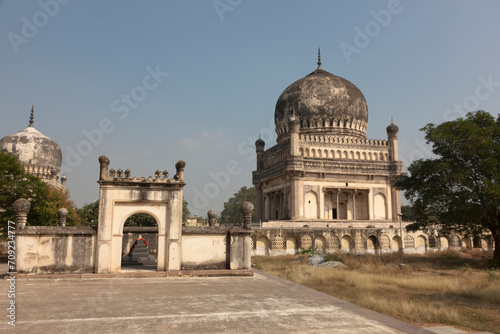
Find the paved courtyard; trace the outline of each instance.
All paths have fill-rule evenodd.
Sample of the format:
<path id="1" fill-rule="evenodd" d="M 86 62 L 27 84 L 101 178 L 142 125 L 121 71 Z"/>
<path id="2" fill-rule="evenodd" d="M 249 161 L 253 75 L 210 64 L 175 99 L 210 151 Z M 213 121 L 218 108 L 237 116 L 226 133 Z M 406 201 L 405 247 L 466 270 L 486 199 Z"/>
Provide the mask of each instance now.
<path id="1" fill-rule="evenodd" d="M 286 281 L 258 272 L 252 277 L 184 278 L 108 278 L 86 279 L 18 279 L 16 283 L 16 332 L 21 333 L 186 333 L 402 333 L 431 333 L 425 330 L 353 305 Z M 9 281 L 0 280 L 0 302 L 4 313 L 7 313 Z M 5 314 L 0 325 L 0 333 L 12 330 Z"/>

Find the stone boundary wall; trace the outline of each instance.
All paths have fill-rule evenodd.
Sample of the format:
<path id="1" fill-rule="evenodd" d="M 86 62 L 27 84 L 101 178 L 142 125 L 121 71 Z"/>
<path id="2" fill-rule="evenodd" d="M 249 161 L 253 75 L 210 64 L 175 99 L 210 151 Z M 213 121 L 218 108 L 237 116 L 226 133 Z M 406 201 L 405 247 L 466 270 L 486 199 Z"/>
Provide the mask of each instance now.
<path id="1" fill-rule="evenodd" d="M 16 269 L 19 274 L 90 273 L 95 272 L 97 231 L 93 227 L 28 226 L 16 231 Z M 251 249 L 250 230 L 232 226 L 233 227 L 183 227 L 182 233 L 181 270 L 237 269 L 250 269 L 250 255 Z M 141 237 L 146 240 L 151 254 L 157 254 L 158 246 L 158 227 L 124 227 L 122 242 L 123 248 L 122 253 L 128 252 L 137 238 Z"/>
<path id="2" fill-rule="evenodd" d="M 188 270 L 219 269 L 244 269 L 244 244 L 246 238 L 250 247 L 250 236 L 251 232 L 242 228 L 233 226 L 223 227 L 182 226 L 182 251 L 181 270 Z M 157 255 L 158 227 L 124 227 L 124 231 L 122 241 L 123 246 L 122 253 L 124 255 L 129 252 L 136 239 L 142 237 L 148 243 L 149 253 Z"/>
<path id="3" fill-rule="evenodd" d="M 182 270 L 219 269 L 250 269 L 250 263 L 251 241 L 250 239 L 251 231 L 238 227 L 191 227 L 182 227 Z"/>
<path id="4" fill-rule="evenodd" d="M 400 228 L 253 228 L 252 233 L 252 255 L 276 255 L 295 254 L 302 249 L 315 248 L 321 253 L 347 252 L 356 253 L 380 254 L 399 251 L 401 246 Z M 403 244 L 404 252 L 408 254 L 415 253 L 424 253 L 435 250 L 472 248 L 487 249 L 494 249 L 492 235 L 486 235 L 481 238 L 472 238 L 454 234 L 446 236 L 433 231 L 427 233 L 423 231 L 407 232 L 403 228 Z"/>
<path id="5" fill-rule="evenodd" d="M 36 226 L 29 226 L 16 230 L 16 269 L 18 273 L 23 274 L 75 273 L 89 273 L 94 271 L 95 259 L 95 249 L 97 234 L 95 228 L 89 227 Z"/>

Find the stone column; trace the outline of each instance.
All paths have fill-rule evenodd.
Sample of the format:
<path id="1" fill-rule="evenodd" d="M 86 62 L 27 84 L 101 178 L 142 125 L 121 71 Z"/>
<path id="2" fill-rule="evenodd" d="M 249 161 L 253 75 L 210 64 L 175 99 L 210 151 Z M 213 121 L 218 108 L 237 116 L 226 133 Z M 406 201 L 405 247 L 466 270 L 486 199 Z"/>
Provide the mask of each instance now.
<path id="1" fill-rule="evenodd" d="M 63 228 L 66 224 L 66 220 L 69 213 L 67 209 L 66 208 L 62 208 L 58 210 L 57 214 L 59 219 L 58 224 L 58 226 L 63 226 Z"/>
<path id="2" fill-rule="evenodd" d="M 290 218 L 290 213 L 288 197 L 289 195 L 288 196 L 289 190 L 287 185 L 283 190 L 283 194 L 284 198 L 283 197 L 284 202 L 283 206 L 283 215 L 282 219 L 284 219 L 286 220 Z"/>
<path id="3" fill-rule="evenodd" d="M 340 206 L 339 199 L 340 193 L 340 189 L 337 189 L 336 197 L 337 213 L 337 220 L 340 220 Z"/>
<path id="4" fill-rule="evenodd" d="M 252 215 L 252 213 L 254 209 L 254 207 L 252 203 L 247 201 L 247 202 L 242 203 L 241 207 L 241 211 L 243 215 L 243 228 L 247 229 L 251 229 Z"/>
<path id="5" fill-rule="evenodd" d="M 356 220 L 356 202 L 355 198 L 356 194 L 356 190 L 355 188 L 353 195 L 353 220 Z"/>
<path id="6" fill-rule="evenodd" d="M 373 193 L 371 188 L 370 190 L 369 188 L 367 197 L 368 205 L 368 218 L 369 220 L 373 220 L 374 219 L 373 204 Z"/>
<path id="7" fill-rule="evenodd" d="M 398 222 L 398 216 L 397 214 L 401 212 L 401 206 L 400 191 L 391 186 L 390 188 L 391 190 L 391 205 L 392 221 L 396 223 Z"/>
<path id="8" fill-rule="evenodd" d="M 217 214 L 215 210 L 214 209 L 210 209 L 207 213 L 207 215 L 209 220 L 208 222 L 210 227 L 212 227 L 216 226 L 216 218 Z"/>
<path id="9" fill-rule="evenodd" d="M 299 218 L 301 215 L 300 208 L 300 204 L 303 200 L 301 194 L 301 188 L 299 182 L 299 177 L 298 175 L 294 175 L 292 176 L 291 177 L 291 192 L 292 196 L 291 201 L 291 220 L 295 220 Z"/>
<path id="10" fill-rule="evenodd" d="M 264 211 L 265 209 L 263 204 L 263 200 L 262 185 L 260 184 L 255 184 L 256 192 L 256 215 L 257 221 L 261 221 L 264 220 Z"/>
<path id="11" fill-rule="evenodd" d="M 30 209 L 31 205 L 31 203 L 27 200 L 23 198 L 20 198 L 13 203 L 13 207 L 15 214 L 15 219 L 16 227 L 19 228 L 24 228 L 26 225 L 27 215 Z"/>
<path id="12" fill-rule="evenodd" d="M 326 189 L 320 186 L 319 195 L 319 219 L 325 219 L 324 214 L 324 210 L 325 206 L 324 201 L 324 194 Z"/>

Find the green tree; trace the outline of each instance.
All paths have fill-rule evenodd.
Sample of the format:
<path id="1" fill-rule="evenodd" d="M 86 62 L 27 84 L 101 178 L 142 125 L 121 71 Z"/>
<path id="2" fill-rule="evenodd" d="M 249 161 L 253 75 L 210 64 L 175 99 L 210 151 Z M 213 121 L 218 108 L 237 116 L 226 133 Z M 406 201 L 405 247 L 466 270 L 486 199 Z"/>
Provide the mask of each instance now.
<path id="1" fill-rule="evenodd" d="M 58 219 L 57 212 L 60 208 L 64 208 L 68 209 L 69 213 L 67 220 L 67 225 L 74 225 L 80 223 L 80 218 L 77 213 L 74 203 L 69 198 L 69 192 L 55 189 L 50 187 L 38 178 L 25 172 L 24 167 L 18 162 L 16 157 L 8 153 L 0 152 L 0 225 L 3 232 L 8 220 L 14 221 L 15 215 L 13 209 L 13 203 L 18 199 L 22 197 L 30 201 L 31 207 L 27 217 L 27 225 L 57 225 Z"/>
<path id="2" fill-rule="evenodd" d="M 81 218 L 82 224 L 88 226 L 97 226 L 98 224 L 99 204 L 99 200 L 96 200 L 92 202 L 87 204 L 86 204 L 81 208 L 77 209 L 78 214 Z"/>
<path id="3" fill-rule="evenodd" d="M 236 193 L 228 201 L 224 203 L 224 209 L 221 214 L 221 221 L 224 223 L 243 223 L 243 218 L 240 208 L 243 202 L 248 201 L 252 203 L 255 208 L 256 204 L 256 191 L 255 187 L 248 188 L 244 186 Z M 252 215 L 252 221 L 256 221 L 256 212 L 254 211 Z"/>
<path id="4" fill-rule="evenodd" d="M 182 222 L 185 223 L 187 222 L 187 218 L 191 215 L 191 213 L 188 207 L 188 203 L 183 197 L 183 203 L 182 218 Z"/>
<path id="5" fill-rule="evenodd" d="M 416 220 L 415 214 L 414 214 L 412 205 L 405 205 L 401 206 L 401 213 L 403 214 L 402 219 L 403 221 L 408 222 L 412 222 Z"/>
<path id="6" fill-rule="evenodd" d="M 476 111 L 454 121 L 445 122 L 437 126 L 430 124 L 421 129 L 426 135 L 427 143 L 432 145 L 432 151 L 437 157 L 417 160 L 410 165 L 407 173 L 402 174 L 395 182 L 396 187 L 405 191 L 405 197 L 413 203 L 413 213 L 416 219 L 416 223 L 409 225 L 410 230 L 433 227 L 437 228 L 446 234 L 455 231 L 472 236 L 478 236 L 486 232 L 491 232 L 495 244 L 494 259 L 500 259 L 500 115 L 496 119 L 486 111 Z"/>
<path id="7" fill-rule="evenodd" d="M 143 213 L 139 213 L 131 216 L 126 219 L 124 226 L 138 226 L 143 227 L 152 226 L 156 226 L 158 225 L 154 217 L 148 214 Z"/>

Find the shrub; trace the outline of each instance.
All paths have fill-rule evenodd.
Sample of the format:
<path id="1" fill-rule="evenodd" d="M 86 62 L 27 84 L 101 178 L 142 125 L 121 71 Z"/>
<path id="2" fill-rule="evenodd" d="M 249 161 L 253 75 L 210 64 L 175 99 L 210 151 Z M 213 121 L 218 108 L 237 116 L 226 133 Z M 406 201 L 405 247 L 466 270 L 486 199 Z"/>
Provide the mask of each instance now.
<path id="1" fill-rule="evenodd" d="M 340 255 L 336 253 L 327 253 L 329 254 L 325 254 L 324 258 L 325 262 L 334 261 L 335 261 L 339 262 L 344 263 L 345 259 Z"/>

